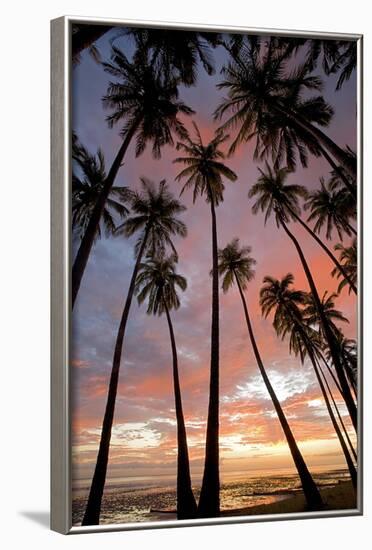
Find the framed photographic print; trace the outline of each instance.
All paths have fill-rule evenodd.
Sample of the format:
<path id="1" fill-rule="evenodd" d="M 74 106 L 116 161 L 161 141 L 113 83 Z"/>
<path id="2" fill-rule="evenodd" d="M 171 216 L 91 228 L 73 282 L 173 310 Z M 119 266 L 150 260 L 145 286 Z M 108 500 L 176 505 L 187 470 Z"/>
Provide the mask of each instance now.
<path id="1" fill-rule="evenodd" d="M 52 22 L 52 530 L 69 533 L 362 514 L 362 468 L 361 261 L 361 101 L 362 39 L 360 35 L 254 29 L 64 17 Z"/>

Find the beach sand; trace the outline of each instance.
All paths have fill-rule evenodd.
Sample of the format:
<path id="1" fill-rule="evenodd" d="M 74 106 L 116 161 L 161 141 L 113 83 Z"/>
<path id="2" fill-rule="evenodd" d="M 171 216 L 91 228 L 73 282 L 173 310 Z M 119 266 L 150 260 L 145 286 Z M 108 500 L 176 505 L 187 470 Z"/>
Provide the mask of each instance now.
<path id="1" fill-rule="evenodd" d="M 221 511 L 221 517 L 249 516 L 256 515 L 254 516 L 269 514 L 286 514 L 306 512 L 306 503 L 303 494 L 288 495 L 287 498 L 272 503 L 236 509 Z M 325 506 L 324 510 L 328 511 L 337 510 L 349 510 L 356 509 L 356 496 L 350 481 L 344 481 L 335 486 L 322 488 L 320 492 Z M 176 520 L 176 515 L 170 512 L 162 513 L 157 511 L 152 514 L 152 521 Z"/>
<path id="2" fill-rule="evenodd" d="M 252 515 L 275 514 L 307 512 L 304 494 L 297 494 L 295 495 L 290 495 L 285 499 L 270 504 L 253 506 L 240 509 L 221 512 L 221 516 L 241 516 Z M 351 482 L 341 482 L 337 485 L 333 487 L 326 487 L 320 490 L 326 510 L 356 509 L 356 497 Z"/>

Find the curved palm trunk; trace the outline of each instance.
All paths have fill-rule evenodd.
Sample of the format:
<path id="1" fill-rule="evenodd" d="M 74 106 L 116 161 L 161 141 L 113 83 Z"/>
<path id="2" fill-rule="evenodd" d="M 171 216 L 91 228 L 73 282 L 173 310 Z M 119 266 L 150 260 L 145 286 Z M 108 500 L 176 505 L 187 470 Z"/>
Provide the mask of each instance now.
<path id="1" fill-rule="evenodd" d="M 137 257 L 129 287 L 117 335 L 110 378 L 108 395 L 102 427 L 101 436 L 97 460 L 82 525 L 94 525 L 99 524 L 99 520 L 103 493 L 106 477 L 111 436 L 116 399 L 121 358 L 124 338 L 130 307 L 134 293 L 135 283 L 144 251 L 146 246 L 149 228 L 147 229 Z"/>
<path id="2" fill-rule="evenodd" d="M 243 306 L 248 329 L 249 335 L 256 360 L 258 366 L 264 382 L 274 406 L 287 441 L 291 454 L 299 475 L 309 511 L 310 510 L 320 510 L 323 506 L 322 498 L 319 491 L 309 471 L 294 437 L 283 410 L 268 377 L 260 356 L 253 332 L 246 302 L 239 280 L 235 277 L 237 283 Z"/>
<path id="3" fill-rule="evenodd" d="M 164 304 L 169 330 L 171 343 L 173 362 L 173 377 L 175 400 L 175 405 L 177 424 L 177 442 L 178 446 L 177 465 L 177 519 L 191 519 L 196 517 L 197 510 L 197 506 L 192 489 L 190 471 L 187 438 L 184 418 L 182 404 L 178 368 L 178 360 L 175 340 L 173 328 L 169 311 L 166 304 Z"/>
<path id="4" fill-rule="evenodd" d="M 356 169 L 349 157 L 341 147 L 340 147 L 323 132 L 300 115 L 288 109 L 281 107 L 278 104 L 272 105 L 279 113 L 288 117 L 303 130 L 313 137 L 313 139 L 331 154 L 344 168 L 351 177 L 356 178 Z"/>
<path id="5" fill-rule="evenodd" d="M 343 392 L 337 379 L 332 370 L 328 364 L 323 354 L 318 350 L 318 352 L 323 363 L 327 369 L 337 388 L 341 396 L 344 400 L 345 402 L 345 396 L 344 398 Z M 350 384 L 354 394 L 355 398 L 357 398 L 357 394 L 356 387 L 351 384 Z M 346 375 L 350 383 L 350 381 L 347 370 L 346 371 Z"/>
<path id="6" fill-rule="evenodd" d="M 354 489 L 356 489 L 357 485 L 357 472 L 350 454 L 335 417 L 332 410 L 325 387 L 321 378 L 318 368 L 316 364 L 313 356 L 310 357 L 320 388 L 322 392 L 323 397 L 326 404 L 327 410 L 336 433 L 340 443 L 350 473 L 351 479 Z"/>
<path id="7" fill-rule="evenodd" d="M 331 368 L 328 364 L 323 354 L 323 353 L 318 350 L 318 354 L 319 354 L 323 363 L 327 369 L 331 376 L 340 394 L 343 398 L 344 400 L 344 396 L 342 390 L 338 381 Z"/>
<path id="8" fill-rule="evenodd" d="M 112 26 L 102 25 L 95 25 L 87 24 L 80 27 L 78 31 L 72 34 L 72 57 L 75 62 L 82 51 L 90 46 L 102 36 L 107 32 L 113 28 Z"/>
<path id="9" fill-rule="evenodd" d="M 105 181 L 103 188 L 92 212 L 90 219 L 76 255 L 72 269 L 72 278 L 71 299 L 73 308 L 80 286 L 81 282 L 95 238 L 96 237 L 100 221 L 105 205 L 107 199 L 111 190 L 124 157 L 132 138 L 138 127 L 139 122 L 136 122 L 129 130 L 115 158 Z"/>
<path id="10" fill-rule="evenodd" d="M 219 299 L 218 276 L 218 255 L 217 232 L 216 216 L 213 197 L 211 203 L 212 231 L 212 310 L 211 343 L 210 379 L 209 394 L 209 401 L 206 442 L 204 472 L 201 491 L 198 508 L 198 517 L 218 517 L 220 514 L 220 497 L 219 460 Z"/>
<path id="11" fill-rule="evenodd" d="M 335 338 L 324 313 L 316 287 L 310 270 L 300 245 L 295 237 L 288 228 L 285 222 L 281 219 L 281 224 L 287 234 L 294 244 L 300 258 L 318 313 L 323 330 L 331 355 L 333 364 L 335 368 L 349 413 L 355 430 L 357 431 L 357 409 L 348 384 L 340 358 L 340 351 L 339 346 Z"/>
<path id="12" fill-rule="evenodd" d="M 350 449 L 356 462 L 357 462 L 357 454 L 351 441 L 348 432 L 344 423 L 331 389 L 328 382 L 327 378 L 320 365 L 318 361 L 318 367 L 324 381 L 326 385 L 328 392 L 330 396 L 335 410 L 338 418 L 341 425 L 346 438 Z"/>
<path id="13" fill-rule="evenodd" d="M 347 446 L 343 437 L 329 401 L 326 389 L 320 374 L 318 365 L 316 362 L 314 354 L 308 338 L 299 321 L 286 308 L 288 312 L 291 316 L 300 334 L 303 341 L 315 373 L 318 382 L 325 402 L 328 413 L 344 454 L 345 458 L 350 474 L 353 486 L 356 490 L 357 482 L 357 472 Z"/>
<path id="14" fill-rule="evenodd" d="M 342 266 L 337 259 L 329 249 L 323 242 L 316 234 L 296 213 L 290 206 L 287 206 L 288 210 L 290 211 L 293 216 L 300 224 L 314 239 L 321 247 L 333 262 L 334 264 L 344 277 L 355 294 L 357 294 L 357 289 Z"/>

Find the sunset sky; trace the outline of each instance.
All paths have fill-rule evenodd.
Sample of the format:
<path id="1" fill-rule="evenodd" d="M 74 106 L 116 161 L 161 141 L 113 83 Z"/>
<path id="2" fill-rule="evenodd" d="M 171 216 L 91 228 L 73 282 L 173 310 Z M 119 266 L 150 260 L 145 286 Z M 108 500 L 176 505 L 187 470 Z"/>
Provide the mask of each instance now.
<path id="1" fill-rule="evenodd" d="M 251 246 L 253 256 L 257 261 L 255 278 L 246 290 L 246 297 L 262 359 L 308 465 L 315 469 L 344 467 L 345 462 L 310 364 L 301 365 L 300 360 L 289 354 L 287 341 L 279 341 L 272 326 L 272 319 L 263 320 L 259 306 L 259 291 L 265 274 L 280 278 L 289 272 L 294 274 L 296 288 L 309 290 L 295 249 L 284 232 L 277 229 L 273 219 L 265 225 L 262 214 L 253 216 L 247 193 L 258 177 L 258 165 L 252 160 L 254 142 L 242 145 L 225 163 L 239 175 L 236 183 L 226 182 L 225 200 L 217 209 L 219 247 L 224 247 L 233 237 L 239 237 L 242 244 Z M 146 316 L 146 308 L 133 301 L 125 338 L 109 463 L 108 480 L 118 476 L 150 476 L 176 474 L 176 429 L 172 377 L 172 359 L 166 318 Z M 95 463 L 117 329 L 134 263 L 133 240 L 117 237 L 97 241 L 86 269 L 73 315 L 72 338 L 73 452 L 73 480 L 90 479 Z M 252 352 L 238 292 L 235 287 L 226 295 L 220 294 L 220 451 L 222 480 L 238 474 L 247 476 L 294 469 L 288 448 L 268 394 L 263 384 Z M 187 277 L 188 287 L 181 297 L 181 308 L 171 313 L 177 343 L 183 403 L 187 429 L 193 481 L 199 481 L 203 467 L 209 379 L 211 304 L 211 227 L 209 207 L 202 197 L 193 206 L 191 193 L 186 192 L 181 199 L 187 210 L 181 217 L 188 227 L 188 238 L 174 240 L 179 254 L 178 272 Z M 109 130 L 100 98 L 106 93 L 109 76 L 84 52 L 80 64 L 73 69 L 73 128 L 84 145 L 93 153 L 100 146 L 104 152 L 108 169 L 120 145 L 119 127 Z M 181 99 L 196 111 L 194 117 L 206 142 L 211 139 L 216 128 L 211 115 L 224 94 L 215 87 L 221 79 L 220 70 L 226 60 L 226 53 L 220 47 L 213 52 L 217 72 L 210 78 L 200 66 L 196 87 L 180 89 Z M 335 117 L 326 132 L 338 145 L 356 148 L 356 81 L 354 76 L 336 93 L 336 77 L 325 77 L 320 65 L 314 73 L 324 76 L 324 96 L 335 109 Z M 170 147 L 163 148 L 161 160 L 154 160 L 149 149 L 136 160 L 132 143 L 115 184 L 136 188 L 142 175 L 158 183 L 164 177 L 177 197 L 182 186 L 174 180 L 182 165 L 171 164 L 177 152 Z M 338 285 L 330 275 L 333 266 L 327 256 L 303 229 L 292 224 L 309 262 L 320 294 L 326 290 L 335 291 Z M 325 161 L 311 157 L 307 170 L 300 167 L 288 180 L 314 190 L 319 184 L 319 176 L 328 177 L 329 166 Z M 335 304 L 351 322 L 342 326 L 346 336 L 356 338 L 356 301 L 345 288 Z M 103 58 L 109 57 L 109 42 L 116 30 L 103 36 L 97 43 Z M 128 53 L 134 48 L 129 40 L 120 37 L 115 43 Z M 192 133 L 191 116 L 185 123 Z M 339 403 L 347 423 L 346 409 Z M 327 243 L 332 249 L 336 241 Z"/>

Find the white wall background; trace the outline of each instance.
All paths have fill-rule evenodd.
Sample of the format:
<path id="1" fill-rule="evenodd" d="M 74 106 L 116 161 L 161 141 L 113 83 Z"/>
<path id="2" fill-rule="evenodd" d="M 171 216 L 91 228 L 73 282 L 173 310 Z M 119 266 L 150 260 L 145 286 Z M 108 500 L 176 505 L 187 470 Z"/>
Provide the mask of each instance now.
<path id="1" fill-rule="evenodd" d="M 183 549 L 208 547 L 216 550 L 241 544 L 246 548 L 283 548 L 287 550 L 334 547 L 338 549 L 365 548 L 371 528 L 372 507 L 371 484 L 372 453 L 370 424 L 372 395 L 371 342 L 370 332 L 372 311 L 371 294 L 367 285 L 371 282 L 370 242 L 371 230 L 370 218 L 372 170 L 368 153 L 372 150 L 370 137 L 372 80 L 371 61 L 372 56 L 370 16 L 366 0 L 305 0 L 294 2 L 287 0 L 245 1 L 189 0 L 182 3 L 172 0 L 138 0 L 134 2 L 107 0 L 55 0 L 49 3 L 11 0 L 3 4 L 0 38 L 0 89 L 2 114 L 0 118 L 1 160 L 0 176 L 1 303 L 0 438 L 0 523 L 2 548 L 76 548 L 93 550 L 100 547 L 121 548 Z M 49 498 L 49 20 L 64 14 L 260 27 L 365 33 L 365 241 L 365 517 L 360 517 L 196 528 L 72 536 L 66 537 L 51 532 L 47 529 Z"/>

